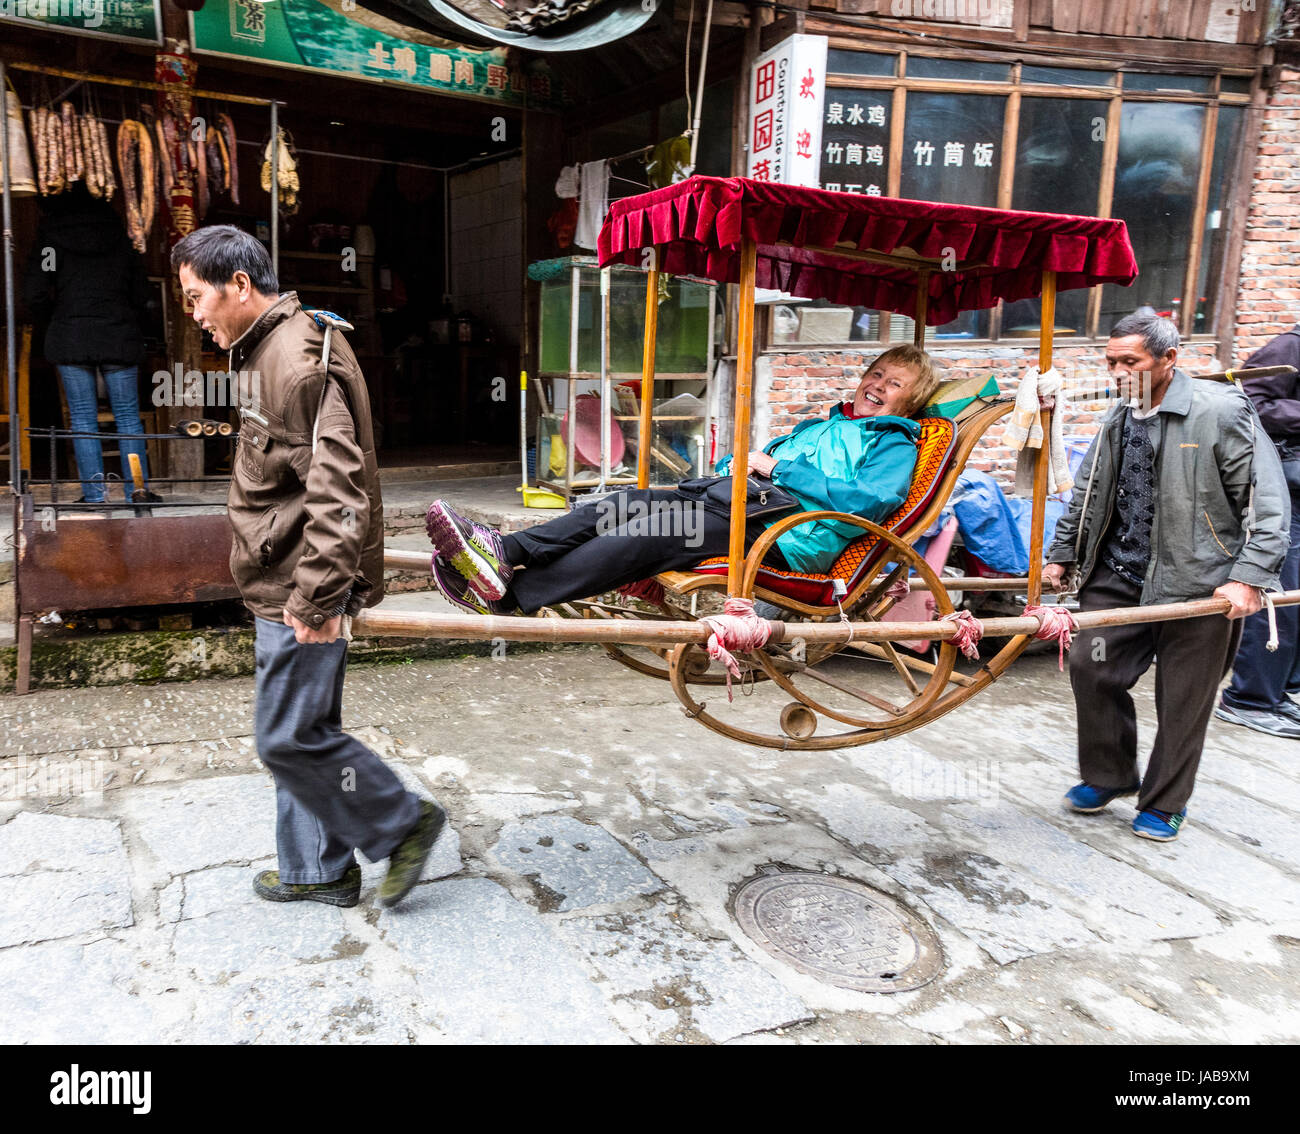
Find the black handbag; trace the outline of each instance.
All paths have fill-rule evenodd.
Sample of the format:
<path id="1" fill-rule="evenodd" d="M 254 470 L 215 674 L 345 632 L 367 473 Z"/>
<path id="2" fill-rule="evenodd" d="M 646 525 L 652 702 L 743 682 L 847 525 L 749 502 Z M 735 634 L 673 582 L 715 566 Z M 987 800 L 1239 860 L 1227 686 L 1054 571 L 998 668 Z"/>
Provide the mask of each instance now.
<path id="1" fill-rule="evenodd" d="M 745 514 L 747 519 L 794 510 L 802 507 L 797 499 L 767 478 L 751 474 L 747 479 Z M 707 510 L 726 515 L 730 513 L 732 494 L 732 479 L 729 475 L 697 478 L 679 483 L 678 491 L 686 497 L 701 501 Z"/>

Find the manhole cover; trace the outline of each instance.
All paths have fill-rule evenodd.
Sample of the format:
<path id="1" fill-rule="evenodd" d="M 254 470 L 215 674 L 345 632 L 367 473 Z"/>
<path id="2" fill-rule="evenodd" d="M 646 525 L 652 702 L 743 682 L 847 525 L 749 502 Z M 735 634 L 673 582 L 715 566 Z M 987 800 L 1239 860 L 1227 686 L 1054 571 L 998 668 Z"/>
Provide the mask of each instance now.
<path id="1" fill-rule="evenodd" d="M 735 898 L 735 916 L 743 931 L 767 952 L 796 969 L 830 985 L 864 992 L 889 993 L 914 989 L 931 981 L 941 970 L 944 958 L 936 935 L 924 922 L 886 895 L 851 880 L 813 873 L 784 872 L 763 875 L 743 884 Z"/>

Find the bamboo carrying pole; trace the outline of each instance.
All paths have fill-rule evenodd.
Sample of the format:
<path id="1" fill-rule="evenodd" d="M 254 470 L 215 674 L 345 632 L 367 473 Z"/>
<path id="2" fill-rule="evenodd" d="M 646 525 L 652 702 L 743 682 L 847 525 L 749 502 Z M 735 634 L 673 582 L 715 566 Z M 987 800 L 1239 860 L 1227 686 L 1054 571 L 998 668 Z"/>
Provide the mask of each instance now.
<path id="1" fill-rule="evenodd" d="M 713 631 L 706 623 L 695 621 L 640 621 L 633 619 L 585 619 L 425 614 L 374 609 L 360 612 L 353 620 L 354 634 L 376 637 L 446 638 L 477 640 L 547 641 L 557 643 L 618 643 L 662 646 L 671 643 L 706 643 Z M 958 632 L 957 623 L 934 620 L 926 622 L 797 623 L 768 621 L 773 644 L 784 641 L 787 630 L 808 644 L 884 642 L 916 639 L 949 640 Z M 1231 606 L 1226 598 L 1210 598 L 1176 603 L 1075 613 L 1078 629 L 1224 615 Z M 1042 624 L 1037 616 L 1021 616 L 985 620 L 982 624 L 984 638 L 1008 638 L 1035 633 Z M 1300 589 L 1272 596 L 1274 606 L 1300 605 Z"/>
<path id="2" fill-rule="evenodd" d="M 739 309 L 732 457 L 732 494 L 730 524 L 728 580 L 728 595 L 735 595 L 739 589 L 745 558 L 746 506 L 752 393 L 754 330 L 754 298 L 757 246 L 753 239 L 745 237 L 741 251 Z"/>
<path id="3" fill-rule="evenodd" d="M 1037 605 L 1041 600 L 1042 561 L 1050 452 L 1051 409 L 1039 410 L 1042 438 L 1035 462 L 1030 555 L 1028 571 L 1028 605 Z M 1044 373 L 1052 367 L 1052 361 L 1056 292 L 1056 272 L 1048 270 L 1042 276 L 1040 339 L 1038 367 L 1040 373 Z"/>
<path id="4" fill-rule="evenodd" d="M 653 439 L 652 434 L 653 394 L 656 358 L 660 248 L 655 246 L 652 253 L 652 266 L 647 276 L 643 357 L 637 466 L 637 486 L 641 489 L 649 488 L 650 454 Z"/>

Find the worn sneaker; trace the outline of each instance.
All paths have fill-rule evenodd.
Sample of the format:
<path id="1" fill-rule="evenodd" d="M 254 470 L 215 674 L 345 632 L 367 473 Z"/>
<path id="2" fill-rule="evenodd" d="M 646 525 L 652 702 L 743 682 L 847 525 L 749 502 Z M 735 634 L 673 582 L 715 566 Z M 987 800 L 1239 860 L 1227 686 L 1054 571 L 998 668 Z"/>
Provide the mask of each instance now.
<path id="1" fill-rule="evenodd" d="M 420 816 L 413 828 L 390 854 L 388 871 L 377 892 L 380 906 L 391 907 L 405 897 L 418 881 L 424 865 L 446 822 L 446 812 L 433 801 L 421 801 Z"/>
<path id="2" fill-rule="evenodd" d="M 1135 794 L 1140 788 L 1140 783 L 1124 788 L 1103 788 L 1084 783 L 1080 783 L 1068 791 L 1064 798 L 1065 805 L 1077 813 L 1089 814 L 1099 812 L 1117 797 Z"/>
<path id="3" fill-rule="evenodd" d="M 1173 813 L 1152 809 L 1148 809 L 1139 812 L 1133 822 L 1132 829 L 1137 836 L 1156 841 L 1171 841 L 1177 838 L 1181 827 L 1186 817 L 1186 812 Z"/>
<path id="4" fill-rule="evenodd" d="M 498 601 L 486 600 L 473 589 L 467 580 L 451 567 L 441 554 L 435 554 L 431 563 L 431 574 L 438 589 L 451 604 L 469 613 L 484 615 L 519 615 L 523 613 L 511 602 L 506 600 Z"/>
<path id="5" fill-rule="evenodd" d="M 505 558 L 503 541 L 498 532 L 460 516 L 444 500 L 435 500 L 426 512 L 426 530 L 437 551 L 485 600 L 494 601 L 505 597 L 513 570 Z"/>
<path id="6" fill-rule="evenodd" d="M 1215 717 L 1228 723 L 1243 726 L 1270 735 L 1300 740 L 1300 721 L 1291 718 L 1289 714 L 1274 710 L 1259 710 L 1239 708 L 1221 703 L 1214 710 Z"/>
<path id="7" fill-rule="evenodd" d="M 291 884 L 280 882 L 279 871 L 271 870 L 258 873 L 252 886 L 258 895 L 267 900 L 279 902 L 306 900 L 344 907 L 352 907 L 358 904 L 361 884 L 361 873 L 359 865 L 353 865 L 341 879 L 317 884 Z"/>

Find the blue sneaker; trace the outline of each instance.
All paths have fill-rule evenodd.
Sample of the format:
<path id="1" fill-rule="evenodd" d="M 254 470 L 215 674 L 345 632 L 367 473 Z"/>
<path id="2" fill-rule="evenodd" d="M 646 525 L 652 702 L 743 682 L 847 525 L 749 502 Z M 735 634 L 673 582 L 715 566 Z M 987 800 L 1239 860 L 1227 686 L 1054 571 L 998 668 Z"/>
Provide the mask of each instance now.
<path id="1" fill-rule="evenodd" d="M 1137 793 L 1140 788 L 1140 783 L 1117 789 L 1097 787 L 1086 783 L 1080 783 L 1068 791 L 1064 798 L 1065 805 L 1074 812 L 1088 814 L 1099 812 L 1116 798 Z"/>
<path id="2" fill-rule="evenodd" d="M 1186 812 L 1173 813 L 1152 809 L 1148 809 L 1139 812 L 1132 824 L 1133 832 L 1140 837 L 1156 841 L 1171 841 L 1177 838 L 1181 827 L 1186 817 Z"/>

